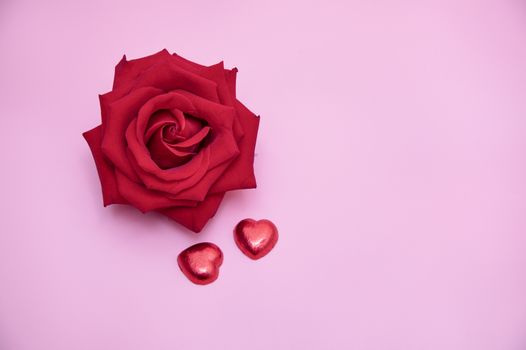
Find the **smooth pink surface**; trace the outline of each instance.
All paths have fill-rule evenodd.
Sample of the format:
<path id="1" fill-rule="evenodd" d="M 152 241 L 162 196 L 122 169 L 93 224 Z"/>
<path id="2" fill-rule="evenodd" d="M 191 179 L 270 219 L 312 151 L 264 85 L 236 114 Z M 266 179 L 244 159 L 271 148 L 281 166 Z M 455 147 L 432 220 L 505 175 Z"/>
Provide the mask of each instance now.
<path id="1" fill-rule="evenodd" d="M 468 1 L 194 1 L 0 1 L 0 164 L 0 350 L 186 349 L 521 350 L 526 348 L 526 5 L 520 0 Z M 99 124 L 98 94 L 110 90 L 114 66 L 124 54 L 133 59 L 165 48 L 207 65 L 224 58 L 227 67 L 239 67 L 238 96 L 255 112 L 262 115 L 256 161 L 259 189 L 228 194 L 219 212 L 200 235 L 194 235 L 159 215 L 143 215 L 130 207 L 103 207 L 96 169 L 81 132 Z M 176 261 L 179 251 L 199 241 L 212 241 L 221 247 L 225 256 L 219 279 L 210 286 L 193 286 L 180 272 Z M 261 261 L 251 261 L 238 250 L 231 235 L 234 225 L 243 217 L 271 218 L 281 231 L 277 247 Z"/>

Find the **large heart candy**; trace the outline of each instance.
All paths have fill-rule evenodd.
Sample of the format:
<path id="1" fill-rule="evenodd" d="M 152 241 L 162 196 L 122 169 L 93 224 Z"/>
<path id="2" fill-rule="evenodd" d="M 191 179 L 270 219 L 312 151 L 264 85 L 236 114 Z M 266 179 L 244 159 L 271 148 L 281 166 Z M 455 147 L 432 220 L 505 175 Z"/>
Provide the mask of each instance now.
<path id="1" fill-rule="evenodd" d="M 278 238 L 278 231 L 275 225 L 270 221 L 265 219 L 257 221 L 252 219 L 244 219 L 235 226 L 234 233 L 234 238 L 237 245 L 244 254 L 254 260 L 259 259 L 268 254 L 273 248 L 277 242 Z"/>
<path id="2" fill-rule="evenodd" d="M 186 249 L 179 254 L 178 259 L 178 264 L 181 270 L 188 279 L 195 284 L 204 285 L 214 282 L 217 278 L 219 273 L 219 268 L 223 261 L 223 254 L 219 247 L 212 243 L 205 242 L 196 244 Z"/>

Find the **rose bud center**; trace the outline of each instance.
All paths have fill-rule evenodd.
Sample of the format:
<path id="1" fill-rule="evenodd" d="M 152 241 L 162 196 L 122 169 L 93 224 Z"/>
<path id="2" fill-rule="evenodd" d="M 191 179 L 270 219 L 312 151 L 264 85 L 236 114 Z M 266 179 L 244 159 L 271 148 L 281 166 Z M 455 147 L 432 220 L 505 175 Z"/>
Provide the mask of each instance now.
<path id="1" fill-rule="evenodd" d="M 160 168 L 165 169 L 176 167 L 184 164 L 194 157 L 207 141 L 211 129 L 207 125 L 204 121 L 177 110 L 166 110 L 162 109 L 154 113 L 150 119 L 150 124 L 146 134 L 146 142 L 152 158 Z"/>

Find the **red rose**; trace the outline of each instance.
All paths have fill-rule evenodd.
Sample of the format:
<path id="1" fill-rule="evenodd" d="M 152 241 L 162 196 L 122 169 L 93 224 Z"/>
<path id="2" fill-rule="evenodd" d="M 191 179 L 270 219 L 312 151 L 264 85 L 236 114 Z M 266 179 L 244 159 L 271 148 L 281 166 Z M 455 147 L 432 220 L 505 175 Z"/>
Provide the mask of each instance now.
<path id="1" fill-rule="evenodd" d="M 198 233 L 214 214 L 227 191 L 257 187 L 253 170 L 254 152 L 259 122 L 258 118 L 235 98 L 235 81 L 237 69 L 224 69 L 222 62 L 209 67 L 202 66 L 164 50 L 151 56 L 129 61 L 124 56 L 115 69 L 113 90 L 100 96 L 101 114 L 101 125 L 83 134 L 89 145 L 95 161 L 102 187 L 104 206 L 112 204 L 131 204 L 143 212 L 157 211 Z"/>

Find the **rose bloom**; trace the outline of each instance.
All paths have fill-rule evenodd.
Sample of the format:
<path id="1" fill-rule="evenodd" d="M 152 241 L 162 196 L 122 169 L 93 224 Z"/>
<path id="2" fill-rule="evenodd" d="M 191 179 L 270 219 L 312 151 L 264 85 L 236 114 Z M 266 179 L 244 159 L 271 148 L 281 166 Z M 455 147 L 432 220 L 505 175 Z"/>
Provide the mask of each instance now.
<path id="1" fill-rule="evenodd" d="M 112 91 L 100 96 L 101 116 L 101 125 L 83 134 L 93 154 L 102 188 L 104 206 L 112 204 L 129 204 L 144 212 L 156 211 L 165 215 L 195 232 L 200 232 L 206 223 L 216 212 L 226 192 L 239 189 L 256 188 L 253 166 L 255 144 L 260 119 L 236 99 L 235 84 L 237 69 L 225 69 L 222 62 L 209 67 L 200 65 L 163 50 L 153 55 L 128 62 L 125 55 L 116 67 Z"/>

